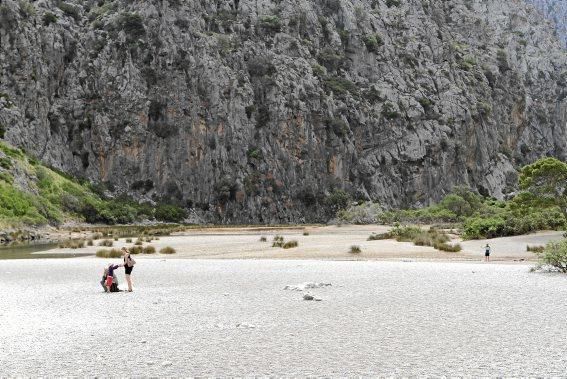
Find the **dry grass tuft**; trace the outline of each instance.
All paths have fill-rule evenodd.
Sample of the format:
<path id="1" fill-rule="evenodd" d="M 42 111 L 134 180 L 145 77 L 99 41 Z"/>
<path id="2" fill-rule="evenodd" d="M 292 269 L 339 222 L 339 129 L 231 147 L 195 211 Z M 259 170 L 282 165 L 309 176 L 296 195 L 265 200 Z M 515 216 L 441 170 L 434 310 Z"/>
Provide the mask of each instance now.
<path id="1" fill-rule="evenodd" d="M 163 248 L 160 251 L 159 250 L 160 254 L 175 254 L 176 252 L 177 251 L 173 248 L 168 246 Z"/>
<path id="2" fill-rule="evenodd" d="M 360 247 L 361 246 L 356 245 L 352 245 L 350 248 L 349 253 L 354 254 L 360 254 L 362 251 Z"/>
<path id="3" fill-rule="evenodd" d="M 105 258 L 118 258 L 122 256 L 122 252 L 120 250 L 116 249 L 109 249 L 111 250 L 105 249 L 101 249 L 96 252 L 96 256 L 98 257 Z"/>
<path id="4" fill-rule="evenodd" d="M 98 246 L 111 247 L 113 246 L 113 241 L 109 239 L 106 239 L 99 242 Z"/>

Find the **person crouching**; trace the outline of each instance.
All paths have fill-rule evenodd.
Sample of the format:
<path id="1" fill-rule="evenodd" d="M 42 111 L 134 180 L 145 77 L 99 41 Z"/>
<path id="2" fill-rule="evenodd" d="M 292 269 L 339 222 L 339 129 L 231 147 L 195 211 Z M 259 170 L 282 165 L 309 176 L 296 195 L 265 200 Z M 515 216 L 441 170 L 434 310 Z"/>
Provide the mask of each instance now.
<path id="1" fill-rule="evenodd" d="M 107 289 L 107 292 L 110 293 L 114 278 L 114 270 L 122 266 L 123 265 L 117 265 L 109 264 L 108 269 L 106 280 L 105 284 Z"/>

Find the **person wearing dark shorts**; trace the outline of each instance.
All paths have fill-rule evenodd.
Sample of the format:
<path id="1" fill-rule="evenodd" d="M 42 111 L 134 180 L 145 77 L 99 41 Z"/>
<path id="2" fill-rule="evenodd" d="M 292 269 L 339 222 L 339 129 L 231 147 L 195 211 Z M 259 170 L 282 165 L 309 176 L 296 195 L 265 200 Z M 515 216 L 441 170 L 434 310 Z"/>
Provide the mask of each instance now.
<path id="1" fill-rule="evenodd" d="M 132 286 L 131 274 L 133 269 L 136 262 L 131 256 L 127 249 L 124 246 L 122 249 L 124 261 L 123 265 L 125 269 L 125 277 L 128 284 L 128 292 L 132 292 L 133 291 Z"/>
<path id="2" fill-rule="evenodd" d="M 490 255 L 491 249 L 489 245 L 490 244 L 486 244 L 485 249 L 485 261 L 490 261 Z"/>

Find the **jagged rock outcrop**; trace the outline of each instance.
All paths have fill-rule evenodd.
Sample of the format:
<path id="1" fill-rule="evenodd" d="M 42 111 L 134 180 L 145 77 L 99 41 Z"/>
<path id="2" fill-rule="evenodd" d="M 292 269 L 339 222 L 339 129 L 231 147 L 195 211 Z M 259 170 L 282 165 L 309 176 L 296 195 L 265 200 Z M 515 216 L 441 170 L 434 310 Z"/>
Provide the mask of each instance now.
<path id="1" fill-rule="evenodd" d="M 496 198 L 513 189 L 517 167 L 546 154 L 567 159 L 567 55 L 542 15 L 523 1 L 475 0 L 339 0 L 95 1 L 0 1 L 0 122 L 5 129 L 5 138 L 49 164 L 78 176 L 107 183 L 111 190 L 141 198 L 163 198 L 194 208 L 203 220 L 222 222 L 288 222 L 324 220 L 329 216 L 329 193 L 342 188 L 356 199 L 374 199 L 388 206 L 419 206 L 438 200 L 455 186 L 464 185 Z"/>
<path id="2" fill-rule="evenodd" d="M 567 1 L 563 0 L 526 0 L 531 3 L 545 15 L 549 19 L 553 22 L 557 31 L 559 38 L 563 41 L 564 47 L 567 47 Z"/>

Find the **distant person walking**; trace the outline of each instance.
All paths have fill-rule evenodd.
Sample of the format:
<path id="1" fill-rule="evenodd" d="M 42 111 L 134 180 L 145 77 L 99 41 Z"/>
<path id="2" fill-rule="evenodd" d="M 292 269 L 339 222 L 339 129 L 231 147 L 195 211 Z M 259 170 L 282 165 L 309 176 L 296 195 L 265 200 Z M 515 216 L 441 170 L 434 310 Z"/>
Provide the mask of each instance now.
<path id="1" fill-rule="evenodd" d="M 486 262 L 490 261 L 490 258 L 491 248 L 489 244 L 486 244 L 485 249 L 484 247 L 485 253 L 485 260 Z"/>
<path id="2" fill-rule="evenodd" d="M 131 274 L 133 269 L 136 262 L 131 256 L 127 249 L 124 246 L 122 249 L 124 261 L 123 265 L 125 269 L 125 276 L 128 286 L 128 292 L 132 292 L 133 291 L 132 286 Z"/>

